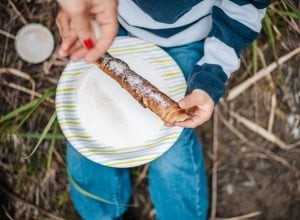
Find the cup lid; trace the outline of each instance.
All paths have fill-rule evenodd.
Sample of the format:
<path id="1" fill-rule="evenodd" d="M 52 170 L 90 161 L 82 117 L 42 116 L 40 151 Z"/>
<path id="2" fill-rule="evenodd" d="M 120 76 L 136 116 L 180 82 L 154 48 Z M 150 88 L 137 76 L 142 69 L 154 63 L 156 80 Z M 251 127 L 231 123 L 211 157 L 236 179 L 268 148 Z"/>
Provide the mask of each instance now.
<path id="1" fill-rule="evenodd" d="M 46 60 L 52 53 L 54 46 L 54 38 L 52 34 L 49 29 L 42 25 L 37 23 L 31 23 L 22 27 L 18 32 L 16 36 L 15 43 L 15 47 L 17 52 L 22 59 L 30 63 L 40 63 Z"/>

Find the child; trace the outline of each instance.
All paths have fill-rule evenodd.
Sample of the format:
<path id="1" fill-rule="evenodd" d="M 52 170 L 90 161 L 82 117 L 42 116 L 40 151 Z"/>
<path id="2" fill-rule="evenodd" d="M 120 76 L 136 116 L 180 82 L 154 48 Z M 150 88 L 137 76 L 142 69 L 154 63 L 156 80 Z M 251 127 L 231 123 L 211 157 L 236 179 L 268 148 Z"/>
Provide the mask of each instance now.
<path id="1" fill-rule="evenodd" d="M 179 105 L 191 113 L 192 117 L 186 121 L 175 124 L 185 128 L 176 143 L 166 153 L 156 160 L 150 163 L 149 176 L 149 187 L 157 218 L 162 220 L 177 219 L 207 219 L 208 195 L 204 163 L 200 145 L 192 129 L 202 124 L 211 117 L 214 106 L 225 93 L 225 83 L 231 73 L 238 69 L 240 64 L 239 55 L 242 50 L 256 39 L 261 28 L 261 21 L 265 13 L 265 8 L 269 5 L 269 0 L 166 0 L 162 1 L 148 0 L 93 0 L 58 0 L 63 10 L 57 15 L 57 22 L 62 38 L 62 42 L 59 52 L 61 56 L 70 56 L 73 61 L 83 58 L 89 62 L 95 61 L 108 49 L 117 33 L 121 35 L 129 34 L 159 46 L 168 52 L 178 64 L 187 80 L 188 87 L 186 97 L 179 101 Z M 68 168 L 73 180 L 83 189 L 104 199 L 103 202 L 88 197 L 77 191 L 70 182 L 71 194 L 76 208 L 84 219 L 118 219 L 126 210 L 126 205 L 131 195 L 130 180 L 128 169 L 122 169 L 106 167 L 88 160 L 78 153 L 72 146 L 68 143 L 67 156 Z M 100 27 L 101 35 L 100 39 L 95 39 L 90 24 L 90 16 L 94 16 Z"/>

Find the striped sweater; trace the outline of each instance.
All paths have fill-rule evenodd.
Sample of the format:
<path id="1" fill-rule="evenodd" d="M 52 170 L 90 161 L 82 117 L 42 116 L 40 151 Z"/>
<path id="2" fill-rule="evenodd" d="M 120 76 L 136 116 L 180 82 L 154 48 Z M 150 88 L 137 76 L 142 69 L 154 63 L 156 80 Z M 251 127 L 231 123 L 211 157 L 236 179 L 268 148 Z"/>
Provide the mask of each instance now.
<path id="1" fill-rule="evenodd" d="M 231 73 L 237 70 L 240 65 L 240 60 L 239 55 L 243 49 L 253 42 L 256 38 L 261 29 L 261 22 L 265 13 L 265 9 L 271 1 L 267 0 L 163 0 L 119 0 L 119 22 L 130 34 L 163 47 L 170 47 L 184 45 L 193 42 L 204 40 L 204 56 L 197 63 L 187 82 L 188 86 L 188 93 L 196 89 L 202 89 L 208 93 L 216 103 L 226 93 L 225 84 Z"/>

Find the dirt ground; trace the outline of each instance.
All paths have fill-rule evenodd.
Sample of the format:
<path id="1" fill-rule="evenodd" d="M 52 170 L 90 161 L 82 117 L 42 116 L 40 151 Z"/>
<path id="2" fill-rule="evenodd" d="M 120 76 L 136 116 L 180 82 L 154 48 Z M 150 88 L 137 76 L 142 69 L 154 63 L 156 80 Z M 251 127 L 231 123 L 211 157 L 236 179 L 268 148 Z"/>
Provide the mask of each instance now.
<path id="1" fill-rule="evenodd" d="M 287 2 L 299 8 L 299 1 L 276 1 L 271 5 L 269 14 L 274 35 L 275 55 L 266 26 L 257 40 L 257 48 L 249 47 L 241 55 L 241 67 L 230 79 L 227 84 L 227 94 L 217 105 L 213 118 L 202 126 L 196 129 L 197 134 L 202 143 L 211 195 L 210 219 L 300 220 L 300 55 L 299 51 L 286 60 L 282 60 L 283 57 L 300 47 L 300 31 L 299 18 L 270 12 L 273 9 L 290 11 Z M 4 116 L 49 90 L 55 88 L 60 75 L 67 61 L 58 57 L 55 52 L 45 63 L 35 65 L 29 64 L 21 60 L 15 51 L 14 42 L 16 33 L 25 23 L 38 22 L 48 27 L 54 35 L 57 50 L 60 40 L 54 19 L 59 7 L 55 1 L 21 1 L 5 0 L 0 2 L 0 151 L 0 219 L 80 219 L 75 210 L 70 198 L 65 167 L 65 142 L 56 120 L 49 132 L 53 136 L 47 136 L 33 156 L 28 159 L 23 159 L 23 155 L 28 155 L 37 143 L 52 114 L 55 110 L 51 99 L 43 102 L 17 130 L 14 130 L 31 110 L 21 112 L 2 122 Z M 129 220 L 142 219 L 155 219 L 155 211 L 152 206 L 147 187 L 147 165 L 132 169 L 133 187 L 134 196 L 130 202 L 136 207 L 130 207 L 124 218 Z M 266 70 L 274 62 L 275 68 L 245 88 L 245 83 Z M 239 85 L 244 89 L 236 98 L 232 96 Z M 257 71 L 253 72 L 256 67 L 254 52 L 257 51 Z M 276 55 L 280 64 L 276 66 Z"/>

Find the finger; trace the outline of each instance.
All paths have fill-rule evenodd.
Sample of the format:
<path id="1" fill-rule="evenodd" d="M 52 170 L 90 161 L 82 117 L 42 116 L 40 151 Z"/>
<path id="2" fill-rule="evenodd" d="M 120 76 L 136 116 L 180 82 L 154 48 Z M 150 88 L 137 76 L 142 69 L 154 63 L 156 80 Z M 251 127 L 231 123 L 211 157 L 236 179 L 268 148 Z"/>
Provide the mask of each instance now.
<path id="1" fill-rule="evenodd" d="M 70 19 L 69 15 L 64 11 L 62 10 L 61 9 L 57 15 L 56 20 L 56 24 L 60 33 L 60 34 L 62 37 L 66 36 L 67 32 L 68 33 L 70 29 Z"/>
<path id="2" fill-rule="evenodd" d="M 171 127 L 175 125 L 174 124 L 166 122 L 163 124 L 167 127 Z"/>
<path id="3" fill-rule="evenodd" d="M 193 92 L 189 94 L 179 101 L 179 106 L 184 109 L 189 109 L 193 107 L 194 105 L 195 107 L 195 103 L 199 103 L 199 101 L 198 96 L 193 95 Z"/>
<path id="4" fill-rule="evenodd" d="M 88 48 L 93 48 L 94 44 L 93 33 L 91 26 L 89 14 L 89 10 L 91 6 L 91 1 L 87 1 L 77 0 L 70 1 L 58 0 L 58 1 L 61 6 L 69 15 L 70 19 L 72 23 L 71 29 L 74 29 L 80 40 L 80 42 Z"/>
<path id="5" fill-rule="evenodd" d="M 78 50 L 72 54 L 71 55 L 70 59 L 75 62 L 83 58 L 84 58 L 84 56 L 88 53 L 88 49 L 84 47 L 82 47 L 82 48 Z"/>
<path id="6" fill-rule="evenodd" d="M 73 57 L 73 61 L 81 59 L 87 52 L 87 49 L 84 49 L 85 53 L 81 52 L 78 52 L 83 48 L 84 48 L 81 43 L 81 42 L 77 40 L 67 51 L 60 50 L 59 53 L 59 55 L 63 56 L 63 55 L 66 56 L 71 55 L 69 56 L 74 57 L 74 53 L 75 55 L 75 60 Z M 61 55 L 61 53 L 62 53 L 64 54 Z"/>
<path id="7" fill-rule="evenodd" d="M 69 52 L 71 54 L 73 54 L 80 49 L 83 48 L 83 47 L 80 41 L 77 40 L 75 44 L 72 45 L 72 47 L 70 47 Z"/>
<path id="8" fill-rule="evenodd" d="M 59 49 L 59 56 L 60 56 L 64 57 L 69 55 L 70 53 L 71 55 L 71 48 L 72 48 L 77 44 L 75 43 L 79 40 L 78 39 L 75 33 L 74 32 L 70 32 L 67 36 L 63 38 L 63 40 Z"/>
<path id="9" fill-rule="evenodd" d="M 95 48 L 89 51 L 87 55 L 85 56 L 85 60 L 88 62 L 94 62 L 101 56 L 106 52 L 112 43 L 117 32 L 112 29 L 114 28 L 112 28 L 107 31 L 102 29 L 101 28 L 101 33 L 100 37 L 97 41 Z"/>
<path id="10" fill-rule="evenodd" d="M 197 106 L 193 106 L 193 107 L 187 109 L 186 112 L 190 115 L 195 115 L 198 113 L 196 112 L 200 110 L 199 109 Z"/>
<path id="11" fill-rule="evenodd" d="M 85 12 L 81 13 L 72 15 L 72 26 L 77 34 L 78 37 L 80 41 L 87 49 L 91 49 L 94 48 L 95 39 L 94 36 L 91 25 L 91 23 L 89 15 L 87 12 Z"/>
<path id="12" fill-rule="evenodd" d="M 175 125 L 177 126 L 189 128 L 195 128 L 201 125 L 207 121 L 210 120 L 208 119 L 210 118 L 205 115 L 197 115 L 195 116 L 194 116 L 190 119 L 186 120 L 182 122 L 177 122 Z"/>
<path id="13" fill-rule="evenodd" d="M 70 23 L 70 18 L 68 14 L 65 11 L 61 10 L 58 14 L 56 18 L 56 24 L 62 38 L 62 42 L 58 52 L 59 56 L 65 57 L 65 56 L 69 55 L 69 48 L 76 42 L 77 38 L 75 33 L 71 30 Z"/>
<path id="14" fill-rule="evenodd" d="M 85 57 L 86 62 L 93 62 L 95 61 L 108 50 L 114 39 L 117 34 L 118 27 L 117 18 L 112 18 L 104 22 L 100 20 L 101 16 L 99 15 L 96 19 L 100 26 L 100 37 L 98 38 L 94 49 L 91 49 Z"/>

